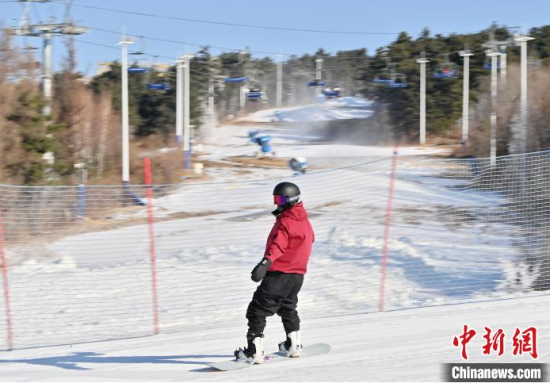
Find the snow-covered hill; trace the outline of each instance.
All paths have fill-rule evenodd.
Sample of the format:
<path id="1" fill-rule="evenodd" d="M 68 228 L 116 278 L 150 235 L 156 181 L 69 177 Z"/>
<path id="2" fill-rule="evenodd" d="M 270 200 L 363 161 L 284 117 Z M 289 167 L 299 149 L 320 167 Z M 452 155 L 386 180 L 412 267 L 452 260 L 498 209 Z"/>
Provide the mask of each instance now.
<path id="1" fill-rule="evenodd" d="M 297 107 L 288 107 L 277 109 L 272 109 L 260 111 L 240 118 L 239 121 L 244 122 L 256 122 L 260 123 L 273 122 L 301 122 L 328 121 L 352 119 L 365 119 L 373 116 L 373 102 L 359 97 L 343 97 L 341 98 L 329 99 L 317 104 Z"/>
<path id="2" fill-rule="evenodd" d="M 208 381 L 213 380 L 298 381 L 440 380 L 440 363 L 460 361 L 459 351 L 451 345 L 453 336 L 460 335 L 464 323 L 483 332 L 484 327 L 503 328 L 509 335 L 518 327 L 539 327 L 539 361 L 548 360 L 549 331 L 546 310 L 550 297 L 514 284 L 518 248 L 512 245 L 519 232 L 506 219 L 497 219 L 504 198 L 501 194 L 467 187 L 468 164 L 426 157 L 444 152 L 437 148 L 401 148 L 397 157 L 385 298 L 386 313 L 378 313 L 381 284 L 381 263 L 392 166 L 393 148 L 325 143 L 284 126 L 264 125 L 214 127 L 199 159 L 210 162 L 205 171 L 209 181 L 185 182 L 153 200 L 161 335 L 151 336 L 153 330 L 149 231 L 146 208 L 126 207 L 95 217 L 88 232 L 10 245 L 8 252 L 15 351 L 0 353 L 0 381 L 94 381 L 103 380 Z M 204 367 L 204 362 L 229 359 L 234 348 L 243 346 L 246 329 L 245 309 L 256 286 L 249 280 L 249 271 L 260 259 L 273 218 L 270 214 L 272 186 L 284 179 L 299 183 L 317 238 L 300 301 L 305 343 L 329 342 L 334 348 L 329 355 L 256 367 L 232 373 L 217 373 Z M 317 169 L 295 178 L 289 169 L 278 167 L 230 167 L 234 157 L 252 158 L 258 148 L 248 140 L 248 130 L 256 128 L 272 136 L 278 159 L 305 155 Z M 273 350 L 283 333 L 277 318 L 271 318 L 266 334 L 266 347 Z M 472 343 L 472 361 L 496 361 L 481 355 L 479 343 Z M 0 350 L 6 347 L 6 322 L 0 322 Z M 259 122 L 266 116 L 260 112 L 249 119 Z M 497 361 L 530 360 L 505 356 Z M 5 306 L 0 304 L 0 320 L 6 317 Z"/>

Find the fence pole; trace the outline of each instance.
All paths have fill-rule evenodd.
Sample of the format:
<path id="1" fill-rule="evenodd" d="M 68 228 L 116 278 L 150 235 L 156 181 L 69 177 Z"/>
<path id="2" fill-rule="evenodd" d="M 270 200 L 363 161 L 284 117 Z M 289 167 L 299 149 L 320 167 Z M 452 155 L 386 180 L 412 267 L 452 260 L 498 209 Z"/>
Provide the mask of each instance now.
<path id="1" fill-rule="evenodd" d="M 393 150 L 392 164 L 391 165 L 390 182 L 388 199 L 386 211 L 384 235 L 382 254 L 381 276 L 379 308 L 382 313 L 385 308 L 385 287 L 386 275 L 388 252 L 389 233 L 391 224 L 391 220 L 393 201 L 395 179 L 397 163 L 398 148 L 396 145 Z"/>
<path id="2" fill-rule="evenodd" d="M 144 163 L 145 179 L 147 187 L 146 194 L 147 194 L 148 220 L 150 244 L 150 259 L 152 282 L 153 315 L 154 317 L 154 334 L 159 334 L 158 296 L 157 289 L 156 257 L 153 208 L 153 196 L 152 181 L 151 166 L 149 157 L 144 157 Z"/>
<path id="3" fill-rule="evenodd" d="M 4 299 L 5 307 L 7 330 L 7 349 L 12 351 L 13 347 L 13 334 L 11 313 L 10 304 L 10 299 L 8 277 L 8 265 L 7 260 L 3 226 L 2 219 L 2 207 L 0 203 L 0 259 L 3 282 Z"/>
<path id="4" fill-rule="evenodd" d="M 82 221 L 85 219 L 86 215 L 87 200 L 86 197 L 86 187 L 84 183 L 80 183 L 78 187 L 78 193 L 77 214 L 77 219 L 78 221 Z"/>

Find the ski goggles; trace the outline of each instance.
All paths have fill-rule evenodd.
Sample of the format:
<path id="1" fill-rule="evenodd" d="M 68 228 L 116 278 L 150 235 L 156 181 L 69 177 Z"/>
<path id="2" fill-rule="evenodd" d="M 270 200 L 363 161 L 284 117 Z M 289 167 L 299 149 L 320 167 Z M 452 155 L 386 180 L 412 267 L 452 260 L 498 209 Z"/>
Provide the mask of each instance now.
<path id="1" fill-rule="evenodd" d="M 278 205 L 279 206 L 283 205 L 289 202 L 290 198 L 286 196 L 276 195 L 274 195 L 274 204 Z"/>
<path id="2" fill-rule="evenodd" d="M 278 195 L 274 195 L 274 204 L 278 205 L 276 206 L 280 206 L 293 202 L 291 203 L 296 203 L 299 199 L 300 196 L 291 197 Z"/>

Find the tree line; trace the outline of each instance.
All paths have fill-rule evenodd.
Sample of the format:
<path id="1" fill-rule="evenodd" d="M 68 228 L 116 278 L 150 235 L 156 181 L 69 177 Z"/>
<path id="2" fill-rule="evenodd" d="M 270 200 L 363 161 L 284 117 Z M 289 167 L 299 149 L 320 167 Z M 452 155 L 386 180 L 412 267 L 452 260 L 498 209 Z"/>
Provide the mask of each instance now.
<path id="1" fill-rule="evenodd" d="M 513 40 L 513 32 L 504 26 L 492 25 L 485 30 L 470 34 L 432 35 L 427 28 L 416 38 L 402 31 L 393 42 L 370 53 L 365 48 L 331 53 L 321 49 L 311 54 L 284 57 L 283 66 L 283 105 L 315 103 L 314 92 L 308 85 L 316 76 L 316 59 L 323 58 L 322 79 L 327 81 L 327 87 L 340 88 L 343 96 L 362 96 L 375 101 L 378 119 L 383 121 L 395 140 L 405 143 L 418 143 L 419 119 L 419 66 L 416 60 L 424 54 L 427 58 L 427 119 L 428 141 L 458 142 L 462 105 L 462 58 L 458 53 L 467 47 L 473 52 L 470 63 L 471 145 L 459 155 L 488 155 L 489 103 L 489 70 L 483 68 L 487 61 L 483 43 L 487 42 L 490 30 L 498 41 Z M 90 178 L 99 182 L 107 180 L 120 170 L 120 143 L 121 65 L 115 60 L 106 70 L 90 79 L 76 71 L 77 51 L 69 38 L 63 66 L 54 79 L 53 115 L 49 118 L 42 115 L 44 103 L 38 84 L 39 68 L 35 54 L 16 47 L 12 36 L 5 31 L 0 40 L 0 182 L 22 184 L 66 183 L 73 184 L 79 181 L 75 164 L 85 164 Z M 218 120 L 226 119 L 239 114 L 239 86 L 224 82 L 225 77 L 248 77 L 248 86 L 260 89 L 267 95 L 261 107 L 275 107 L 277 78 L 277 61 L 269 57 L 255 58 L 248 52 L 229 52 L 213 55 L 208 47 L 203 47 L 191 59 L 191 121 L 196 135 L 200 135 L 201 127 L 206 122 L 206 106 L 209 96 L 214 96 Z M 162 69 L 153 68 L 150 73 L 129 73 L 130 117 L 133 145 L 139 150 L 161 146 L 173 146 L 176 103 L 176 67 L 170 65 Z M 529 151 L 544 149 L 550 145 L 550 131 L 546 125 L 550 111 L 550 98 L 546 96 L 550 75 L 547 70 L 550 53 L 550 25 L 532 29 L 529 34 L 537 39 L 530 43 L 530 90 Z M 499 87 L 498 155 L 517 152 L 519 91 L 519 47 L 509 47 L 507 51 L 509 70 L 507 85 Z M 458 77 L 445 79 L 431 77 L 448 63 L 458 70 Z M 373 80 L 396 75 L 408 86 L 396 88 L 382 85 Z M 160 81 L 170 86 L 165 91 L 148 90 L 147 82 Z M 142 65 L 138 60 L 130 64 L 135 67 Z"/>

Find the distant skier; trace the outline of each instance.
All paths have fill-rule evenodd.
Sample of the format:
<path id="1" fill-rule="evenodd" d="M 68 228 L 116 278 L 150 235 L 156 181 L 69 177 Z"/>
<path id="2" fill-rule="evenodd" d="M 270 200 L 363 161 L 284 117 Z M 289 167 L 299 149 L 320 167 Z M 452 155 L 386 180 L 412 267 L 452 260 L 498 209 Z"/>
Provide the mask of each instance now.
<path id="1" fill-rule="evenodd" d="M 300 327 L 300 319 L 297 312 L 298 294 L 302 286 L 314 239 L 314 233 L 307 214 L 300 199 L 300 191 L 297 185 L 287 182 L 282 182 L 277 185 L 273 191 L 274 201 L 278 208 L 271 213 L 277 217 L 274 225 L 268 237 L 264 257 L 260 263 L 252 270 L 251 277 L 254 282 L 263 281 L 255 292 L 247 310 L 246 316 L 248 320 L 247 347 L 235 351 L 235 357 L 239 360 L 244 360 L 256 364 L 263 363 L 264 357 L 263 334 L 266 324 L 266 317 L 277 314 L 281 317 L 287 339 L 279 344 L 279 350 L 285 353 L 290 357 L 300 357 L 302 350 Z"/>

